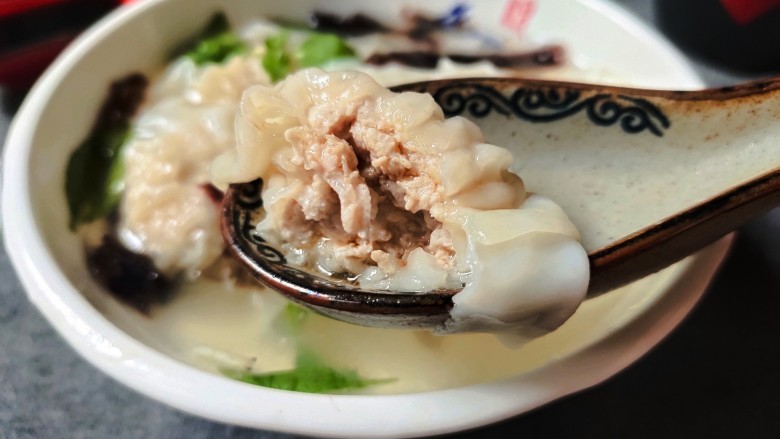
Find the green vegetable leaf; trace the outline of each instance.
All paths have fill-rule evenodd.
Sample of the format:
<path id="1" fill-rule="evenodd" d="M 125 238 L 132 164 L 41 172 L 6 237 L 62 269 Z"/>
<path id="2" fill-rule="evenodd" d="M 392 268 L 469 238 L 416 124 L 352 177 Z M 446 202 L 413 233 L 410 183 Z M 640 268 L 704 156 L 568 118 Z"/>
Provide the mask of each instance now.
<path id="1" fill-rule="evenodd" d="M 226 17 L 223 13 L 217 13 L 212 18 L 201 35 L 197 43 L 184 54 L 194 61 L 196 65 L 204 65 L 210 63 L 222 63 L 231 56 L 243 53 L 247 50 L 247 45 L 231 32 L 229 24 Z"/>
<path id="2" fill-rule="evenodd" d="M 357 53 L 348 45 L 344 39 L 335 34 L 325 33 L 313 33 L 310 37 L 306 39 L 296 51 L 295 56 L 299 67 L 312 67 L 321 66 L 328 62 L 336 59 L 354 57 Z"/>
<path id="3" fill-rule="evenodd" d="M 70 158 L 68 165 L 66 179 L 66 192 L 71 215 L 70 228 L 74 229 L 79 225 L 93 221 L 112 212 L 118 204 L 123 190 L 124 167 L 121 158 L 121 150 L 129 136 L 130 129 L 128 125 L 119 127 L 112 127 L 104 131 L 95 133 L 83 142 Z"/>
<path id="4" fill-rule="evenodd" d="M 326 365 L 318 358 L 310 353 L 303 352 L 298 355 L 295 368 L 291 370 L 261 374 L 237 370 L 222 370 L 221 372 L 228 377 L 259 386 L 285 390 L 313 393 L 326 393 L 352 389 L 358 389 L 391 382 L 396 379 L 365 379 L 352 370 L 337 370 Z"/>
<path id="5" fill-rule="evenodd" d="M 288 302 L 285 307 L 282 313 L 284 323 L 288 331 L 294 334 L 299 332 L 310 315 L 310 311 L 302 307 L 291 302 Z"/>
<path id="6" fill-rule="evenodd" d="M 270 37 L 265 40 L 266 51 L 262 59 L 262 66 L 269 75 L 273 82 L 277 82 L 287 76 L 292 69 L 292 60 L 286 49 L 288 34 L 284 32 L 274 36 Z"/>
<path id="7" fill-rule="evenodd" d="M 110 90 L 101 107 L 92 129 L 87 137 L 70 157 L 66 173 L 65 187 L 70 213 L 70 227 L 75 230 L 78 225 L 87 223 L 110 214 L 117 206 L 124 188 L 124 164 L 122 158 L 122 150 L 131 134 L 130 120 L 142 102 L 148 82 L 143 74 L 133 73 L 112 83 Z"/>
<path id="8" fill-rule="evenodd" d="M 339 35 L 324 33 L 311 33 L 298 48 L 291 52 L 288 46 L 289 38 L 289 33 L 286 31 L 265 40 L 266 51 L 262 60 L 263 67 L 274 82 L 278 82 L 294 71 L 301 68 L 321 66 L 332 60 L 351 57 L 355 57 L 355 52 Z"/>

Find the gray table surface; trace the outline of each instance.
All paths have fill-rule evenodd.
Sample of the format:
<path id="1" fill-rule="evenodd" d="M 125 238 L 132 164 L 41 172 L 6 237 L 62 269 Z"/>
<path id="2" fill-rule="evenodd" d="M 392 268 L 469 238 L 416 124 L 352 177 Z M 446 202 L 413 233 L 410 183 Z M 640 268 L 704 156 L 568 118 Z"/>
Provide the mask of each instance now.
<path id="1" fill-rule="evenodd" d="M 677 330 L 640 361 L 602 385 L 501 423 L 451 437 L 472 438 L 521 434 L 527 437 L 585 437 L 679 438 L 720 437 L 773 438 L 780 437 L 780 305 L 780 208 L 741 228 L 733 249 L 704 299 Z M 0 252 L 0 438 L 116 438 L 290 438 L 295 436 L 223 425 L 184 414 L 131 391 L 102 374 L 76 355 L 27 300 L 3 248 Z M 700 73 L 710 85 L 730 84 L 745 79 L 696 63 Z M 622 0 L 621 4 L 651 24 L 657 22 L 651 0 Z M 0 88 L 0 140 L 4 138 L 16 104 Z"/>

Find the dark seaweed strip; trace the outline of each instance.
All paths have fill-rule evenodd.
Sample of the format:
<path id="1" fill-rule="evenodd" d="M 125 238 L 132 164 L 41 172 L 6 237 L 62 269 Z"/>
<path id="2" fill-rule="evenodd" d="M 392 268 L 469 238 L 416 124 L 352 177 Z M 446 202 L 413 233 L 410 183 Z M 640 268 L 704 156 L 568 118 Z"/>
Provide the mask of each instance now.
<path id="1" fill-rule="evenodd" d="M 370 64 L 382 65 L 394 62 L 413 67 L 432 69 L 436 67 L 440 59 L 449 58 L 458 63 L 467 64 L 483 61 L 488 61 L 501 68 L 522 68 L 548 66 L 554 66 L 562 64 L 564 56 L 564 50 L 558 46 L 551 46 L 528 52 L 503 54 L 476 54 L 440 53 L 433 51 L 419 51 L 376 53 L 372 55 L 365 61 Z"/>
<path id="2" fill-rule="evenodd" d="M 563 62 L 564 54 L 563 48 L 559 46 L 552 46 L 542 48 L 529 52 L 509 54 L 488 54 L 482 55 L 460 54 L 445 54 L 441 56 L 451 58 L 454 62 L 466 64 L 483 61 L 489 61 L 497 67 L 506 68 L 518 68 L 542 66 L 554 66 L 559 65 Z"/>
<path id="3" fill-rule="evenodd" d="M 142 313 L 149 314 L 152 306 L 166 301 L 169 297 L 171 286 L 171 281 L 155 267 L 151 259 L 145 255 L 136 253 L 127 249 L 114 237 L 106 234 L 101 245 L 87 253 L 87 263 L 90 273 L 95 280 L 119 300 L 133 307 Z"/>
<path id="4" fill-rule="evenodd" d="M 309 28 L 319 31 L 334 33 L 341 35 L 356 36 L 361 36 L 376 33 L 388 32 L 391 29 L 372 18 L 360 13 L 344 17 L 324 12 L 316 11 L 311 14 L 309 21 Z"/>
<path id="5" fill-rule="evenodd" d="M 440 53 L 429 51 L 410 51 L 408 52 L 399 52 L 377 53 L 371 55 L 365 62 L 369 64 L 379 65 L 383 65 L 394 62 L 413 67 L 432 69 L 436 67 L 441 57 Z"/>

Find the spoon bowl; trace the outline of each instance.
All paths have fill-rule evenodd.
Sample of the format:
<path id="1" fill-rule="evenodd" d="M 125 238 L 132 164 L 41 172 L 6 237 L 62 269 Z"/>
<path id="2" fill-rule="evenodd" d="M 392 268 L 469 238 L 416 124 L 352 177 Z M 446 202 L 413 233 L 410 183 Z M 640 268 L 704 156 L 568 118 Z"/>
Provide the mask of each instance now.
<path id="1" fill-rule="evenodd" d="M 661 91 L 511 78 L 478 78 L 432 81 L 399 86 L 394 90 L 430 93 L 448 116 L 462 115 L 477 123 L 490 142 L 499 145 L 520 144 L 516 170 L 529 190 L 549 196 L 564 208 L 581 232 L 583 245 L 588 253 L 591 270 L 588 297 L 594 297 L 669 266 L 780 203 L 780 103 L 780 80 L 776 79 L 701 91 Z M 222 204 L 222 231 L 231 252 L 262 282 L 296 302 L 332 318 L 370 327 L 438 328 L 448 319 L 455 290 L 414 293 L 363 290 L 347 277 L 327 276 L 289 264 L 281 252 L 256 233 L 254 226 L 262 212 L 262 180 L 229 186 Z"/>

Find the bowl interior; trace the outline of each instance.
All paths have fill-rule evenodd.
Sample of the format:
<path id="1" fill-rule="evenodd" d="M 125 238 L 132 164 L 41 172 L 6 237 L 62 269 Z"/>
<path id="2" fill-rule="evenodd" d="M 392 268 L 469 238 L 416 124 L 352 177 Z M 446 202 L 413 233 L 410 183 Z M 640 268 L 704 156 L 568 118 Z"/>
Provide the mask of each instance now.
<path id="1" fill-rule="evenodd" d="M 286 402 L 323 400 L 319 397 L 281 392 L 247 386 L 217 377 L 215 358 L 263 357 L 280 369 L 292 364 L 293 351 L 289 341 L 263 338 L 264 329 L 254 314 L 282 304 L 274 294 L 259 295 L 249 291 L 217 292 L 210 288 L 190 290 L 148 319 L 113 300 L 92 282 L 86 270 L 80 241 L 68 228 L 63 174 L 70 154 L 87 134 L 110 81 L 134 70 L 154 74 L 164 63 L 173 47 L 200 29 L 213 11 L 223 8 L 235 24 L 246 18 L 265 15 L 302 18 L 314 8 L 343 14 L 360 11 L 376 17 L 398 17 L 403 2 L 314 1 L 258 2 L 250 0 L 150 0 L 113 14 L 66 52 L 36 87 L 15 121 L 8 147 L 14 151 L 7 157 L 5 183 L 15 185 L 18 215 L 14 226 L 21 236 L 8 239 L 10 253 L 27 252 L 23 278 L 33 300 L 83 354 L 116 377 L 147 394 L 156 381 L 167 383 L 194 399 L 206 397 L 194 384 L 172 377 L 193 367 L 208 371 L 194 373 L 198 380 L 211 380 L 218 391 L 239 391 L 248 398 L 277 397 L 282 411 L 295 408 L 282 406 Z M 587 302 L 561 329 L 518 350 L 508 349 L 489 335 L 463 335 L 438 338 L 423 333 L 359 328 L 317 317 L 311 322 L 310 343 L 338 345 L 339 361 L 359 370 L 370 368 L 380 375 L 399 379 L 380 390 L 389 393 L 421 392 L 488 382 L 537 371 L 584 350 L 626 326 L 665 296 L 670 286 L 685 276 L 690 262 L 684 262 L 614 293 Z M 547 73 L 557 79 L 601 81 L 610 84 L 655 87 L 695 88 L 701 84 L 675 51 L 621 12 L 597 1 L 539 1 L 538 11 L 523 40 L 529 44 L 564 43 L 576 66 Z M 473 4 L 474 24 L 506 38 L 517 38 L 497 25 L 506 5 L 498 0 Z M 230 422 L 269 427 L 277 426 L 260 414 L 209 412 L 194 401 L 173 405 L 207 416 Z M 449 0 L 428 0 L 422 9 L 440 13 L 453 5 Z M 301 431 L 323 433 L 314 424 Z M 103 342 L 120 352 L 97 349 Z M 452 371 L 446 378 L 436 372 L 445 369 Z M 442 396 L 431 391 L 431 403 Z M 83 345 L 76 339 L 94 337 Z M 144 373 L 151 374 L 142 379 L 133 376 Z"/>

